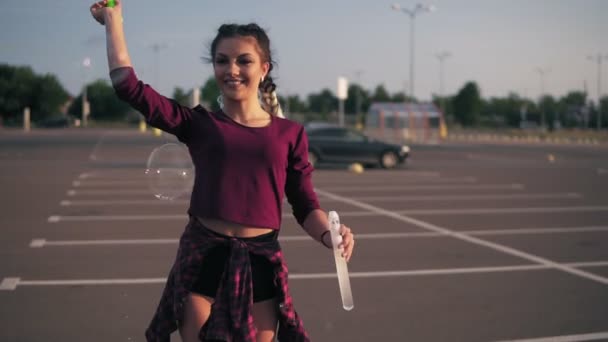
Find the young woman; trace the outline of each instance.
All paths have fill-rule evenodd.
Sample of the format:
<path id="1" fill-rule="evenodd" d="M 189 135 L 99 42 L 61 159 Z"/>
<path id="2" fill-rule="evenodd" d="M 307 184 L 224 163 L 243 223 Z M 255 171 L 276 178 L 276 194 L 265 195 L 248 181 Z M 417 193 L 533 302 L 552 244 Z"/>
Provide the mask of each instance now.
<path id="1" fill-rule="evenodd" d="M 156 313 L 146 332 L 147 341 L 169 341 L 171 333 L 178 329 L 184 341 L 214 340 L 227 341 L 273 341 L 276 336 L 282 341 L 309 341 L 308 336 L 294 308 L 287 284 L 287 270 L 277 238 L 280 227 L 283 196 L 287 196 L 297 221 L 310 236 L 330 249 L 331 243 L 326 213 L 320 208 L 311 180 L 313 169 L 308 160 L 308 140 L 302 125 L 278 117 L 279 109 L 270 72 L 273 67 L 269 38 L 258 25 L 222 25 L 212 43 L 210 58 L 221 93 L 222 111 L 210 112 L 200 106 L 188 108 L 159 94 L 148 85 L 138 80 L 131 63 L 123 30 L 121 0 L 116 0 L 116 7 L 108 7 L 106 0 L 93 4 L 90 9 L 93 17 L 106 28 L 108 61 L 112 83 L 118 96 L 143 114 L 149 124 L 174 135 L 188 146 L 196 171 L 189 211 L 190 220 L 181 238 L 175 262 L 171 270 Z M 354 241 L 351 229 L 343 225 L 341 229 L 343 255 L 348 261 L 353 253 Z M 264 105 L 259 102 L 258 91 L 263 93 Z"/>

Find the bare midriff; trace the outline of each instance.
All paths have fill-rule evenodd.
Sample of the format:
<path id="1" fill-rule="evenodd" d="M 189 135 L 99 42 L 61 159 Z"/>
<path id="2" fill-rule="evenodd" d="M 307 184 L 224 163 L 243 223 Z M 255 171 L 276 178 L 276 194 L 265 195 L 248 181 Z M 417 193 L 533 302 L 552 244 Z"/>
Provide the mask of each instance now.
<path id="1" fill-rule="evenodd" d="M 206 227 L 220 234 L 221 234 L 233 237 L 246 238 L 258 236 L 269 233 L 273 231 L 273 229 L 261 227 L 256 227 L 248 226 L 233 222 L 222 220 L 206 218 L 201 217 L 197 216 L 197 220 L 198 220 Z"/>

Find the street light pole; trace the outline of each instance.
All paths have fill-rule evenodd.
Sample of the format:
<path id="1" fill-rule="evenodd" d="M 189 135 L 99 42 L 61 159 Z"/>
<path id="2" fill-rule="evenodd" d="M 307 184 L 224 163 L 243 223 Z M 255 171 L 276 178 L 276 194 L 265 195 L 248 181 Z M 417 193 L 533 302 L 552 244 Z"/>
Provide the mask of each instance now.
<path id="1" fill-rule="evenodd" d="M 83 127 L 87 127 L 88 123 L 88 117 L 90 114 L 90 104 L 88 100 L 87 87 L 87 70 L 91 65 L 91 59 L 87 56 L 83 61 L 82 65 L 83 65 L 83 85 L 82 106 L 81 110 L 82 114 L 82 119 L 81 117 Z"/>
<path id="2" fill-rule="evenodd" d="M 443 51 L 439 53 L 435 56 L 439 59 L 440 67 L 440 90 L 439 88 L 441 99 L 441 108 L 445 113 L 444 100 L 444 96 L 445 98 L 444 91 L 444 63 L 445 59 L 451 57 L 451 53 L 447 51 Z"/>
<path id="3" fill-rule="evenodd" d="M 539 67 L 535 70 L 539 73 L 540 79 L 540 90 L 539 104 L 539 108 L 541 112 L 541 129 L 545 129 L 545 114 L 544 109 L 540 108 L 543 95 L 544 95 L 544 78 L 545 74 L 551 71 L 549 68 L 541 68 Z"/>
<path id="4" fill-rule="evenodd" d="M 157 82 L 155 84 L 156 87 L 160 88 L 160 84 L 159 63 L 159 54 L 160 50 L 167 48 L 167 45 L 164 43 L 154 43 L 151 47 L 151 48 L 155 55 L 155 62 L 154 60 L 155 68 L 155 74 L 154 76 L 155 80 L 153 81 Z"/>
<path id="5" fill-rule="evenodd" d="M 595 56 L 588 56 L 587 59 L 597 63 L 597 114 L 598 112 L 597 127 L 598 131 L 600 130 L 602 125 L 601 120 L 601 98 L 602 94 L 601 87 L 601 78 L 602 60 L 608 60 L 608 55 L 603 56 L 599 53 Z"/>
<path id="6" fill-rule="evenodd" d="M 355 72 L 356 78 L 355 77 L 357 86 L 356 91 L 356 105 L 355 103 L 356 109 L 356 117 L 358 117 L 360 113 L 361 107 L 361 83 L 360 79 L 363 72 L 362 70 L 358 70 Z"/>
<path id="7" fill-rule="evenodd" d="M 415 49 L 415 19 L 417 14 L 427 12 L 432 12 L 436 10 L 436 7 L 432 5 L 425 5 L 418 3 L 414 8 L 410 9 L 404 8 L 398 4 L 393 4 L 392 7 L 393 10 L 402 12 L 406 14 L 410 17 L 410 78 L 409 76 L 410 84 L 410 96 L 415 99 L 414 76 L 414 71 Z"/>

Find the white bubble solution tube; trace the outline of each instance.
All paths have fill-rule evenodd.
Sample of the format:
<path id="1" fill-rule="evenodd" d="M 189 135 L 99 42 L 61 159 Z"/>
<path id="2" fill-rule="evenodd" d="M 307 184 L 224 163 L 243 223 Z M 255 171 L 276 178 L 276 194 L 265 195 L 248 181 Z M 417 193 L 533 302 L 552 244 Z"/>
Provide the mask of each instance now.
<path id="1" fill-rule="evenodd" d="M 349 311 L 353 309 L 354 305 L 347 264 L 345 259 L 342 255 L 343 249 L 338 247 L 342 241 L 342 237 L 340 234 L 340 228 L 341 226 L 338 214 L 334 211 L 330 211 L 328 214 L 328 218 L 334 256 L 339 286 L 343 307 L 345 310 Z"/>

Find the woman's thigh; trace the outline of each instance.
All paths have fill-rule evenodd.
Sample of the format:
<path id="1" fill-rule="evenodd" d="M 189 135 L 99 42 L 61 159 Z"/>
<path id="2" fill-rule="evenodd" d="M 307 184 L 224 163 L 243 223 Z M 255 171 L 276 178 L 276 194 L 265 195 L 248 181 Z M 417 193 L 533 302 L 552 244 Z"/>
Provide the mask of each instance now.
<path id="1" fill-rule="evenodd" d="M 252 313 L 257 330 L 258 330 L 257 337 L 257 342 L 271 342 L 275 340 L 278 318 L 278 310 L 276 297 L 268 300 L 257 302 L 253 304 L 253 311 Z"/>
<path id="2" fill-rule="evenodd" d="M 210 316 L 211 306 L 213 303 L 213 298 L 194 293 L 190 293 L 185 307 L 183 322 L 179 328 L 181 339 L 185 342 L 191 342 L 199 341 L 198 337 L 200 330 Z"/>

